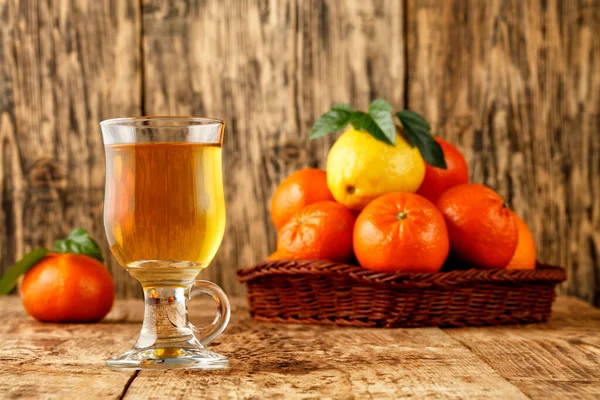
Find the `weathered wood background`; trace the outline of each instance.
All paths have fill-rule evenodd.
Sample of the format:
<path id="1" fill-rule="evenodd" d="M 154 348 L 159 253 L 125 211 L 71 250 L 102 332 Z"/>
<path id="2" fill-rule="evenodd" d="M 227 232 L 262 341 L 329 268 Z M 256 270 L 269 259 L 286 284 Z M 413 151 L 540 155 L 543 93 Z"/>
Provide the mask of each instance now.
<path id="1" fill-rule="evenodd" d="M 280 179 L 302 166 L 325 166 L 326 153 L 334 137 L 310 143 L 306 137 L 312 122 L 334 102 L 351 102 L 363 109 L 373 98 L 387 98 L 395 108 L 407 107 L 424 114 L 432 123 L 435 133 L 456 143 L 469 160 L 472 179 L 498 189 L 532 228 L 542 260 L 567 267 L 570 278 L 561 290 L 600 305 L 600 0 L 455 0 L 309 0 L 232 0 L 178 1 L 142 0 L 102 1 L 0 0 L 0 266 L 3 271 L 30 248 L 50 245 L 53 239 L 80 225 L 99 238 L 108 256 L 102 223 L 104 160 L 98 121 L 112 117 L 140 115 L 191 115 L 221 117 L 228 122 L 224 152 L 228 217 L 228 229 L 215 263 L 202 274 L 218 283 L 231 295 L 244 291 L 234 278 L 236 270 L 262 259 L 275 247 L 275 232 L 268 215 L 268 201 Z M 138 285 L 110 257 L 109 262 L 121 297 L 139 296 Z"/>

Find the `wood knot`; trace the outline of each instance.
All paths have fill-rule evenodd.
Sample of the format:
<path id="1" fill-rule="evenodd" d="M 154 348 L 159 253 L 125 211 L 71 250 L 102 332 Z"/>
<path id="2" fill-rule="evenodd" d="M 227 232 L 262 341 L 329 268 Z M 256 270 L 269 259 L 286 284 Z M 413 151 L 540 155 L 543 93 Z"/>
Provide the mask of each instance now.
<path id="1" fill-rule="evenodd" d="M 66 168 L 58 162 L 49 158 L 40 158 L 35 163 L 30 170 L 28 175 L 30 187 L 34 190 L 34 194 L 48 199 L 57 199 L 60 191 L 64 190 L 67 186 Z"/>
<path id="2" fill-rule="evenodd" d="M 282 145 L 279 150 L 279 155 L 285 164 L 304 164 L 307 159 L 307 151 L 302 147 L 298 143 L 289 141 Z"/>

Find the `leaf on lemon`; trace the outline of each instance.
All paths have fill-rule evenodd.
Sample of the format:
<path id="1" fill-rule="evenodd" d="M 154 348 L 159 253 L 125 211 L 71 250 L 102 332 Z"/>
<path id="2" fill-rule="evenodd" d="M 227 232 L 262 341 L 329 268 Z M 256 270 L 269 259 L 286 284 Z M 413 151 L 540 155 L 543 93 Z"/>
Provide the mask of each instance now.
<path id="1" fill-rule="evenodd" d="M 331 110 L 321 116 L 314 124 L 309 135 L 310 139 L 314 139 L 326 136 L 327 134 L 341 130 L 349 123 L 352 113 L 352 106 L 349 104 L 334 104 L 331 109 Z"/>
<path id="2" fill-rule="evenodd" d="M 396 142 L 396 129 L 392 115 L 391 116 L 392 109 L 391 105 L 386 101 L 382 99 L 376 99 L 370 104 L 368 113 L 379 130 L 376 137 L 371 130 L 367 131 L 380 140 L 379 136 L 382 134 L 386 139 L 382 141 L 395 146 Z"/>
<path id="3" fill-rule="evenodd" d="M 330 111 L 324 114 L 314 123 L 309 136 L 312 139 L 323 137 L 330 133 L 340 131 L 350 123 L 357 129 L 368 133 L 377 139 L 391 145 L 395 145 L 396 141 L 396 130 L 391 112 L 392 108 L 388 102 L 382 99 L 377 99 L 372 102 L 369 107 L 368 113 L 360 111 L 354 111 L 351 105 L 343 103 L 333 105 Z"/>
<path id="4" fill-rule="evenodd" d="M 8 294 L 15 287 L 20 276 L 26 272 L 49 253 L 47 249 L 39 248 L 32 251 L 26 254 L 18 261 L 6 271 L 4 275 L 0 279 L 0 294 Z"/>
<path id="5" fill-rule="evenodd" d="M 333 110 L 341 111 L 352 112 L 353 111 L 353 107 L 351 104 L 345 103 L 335 103 L 337 104 L 333 104 L 331 108 Z"/>
<path id="6" fill-rule="evenodd" d="M 53 245 L 53 250 L 60 253 L 67 253 L 82 254 L 96 259 L 103 263 L 104 261 L 101 251 L 96 241 L 95 242 L 83 228 L 75 228 L 66 239 L 60 240 L 56 240 Z"/>
<path id="7" fill-rule="evenodd" d="M 447 168 L 443 152 L 440 145 L 436 142 L 431 134 L 431 127 L 427 121 L 419 114 L 409 110 L 405 110 L 395 113 L 400 121 L 404 129 L 405 136 L 412 147 L 416 146 L 419 150 L 424 160 L 431 165 L 443 169 Z"/>
<path id="8" fill-rule="evenodd" d="M 380 128 L 369 114 L 359 111 L 355 111 L 352 115 L 351 122 L 356 130 L 364 131 L 368 133 L 376 139 L 386 143 L 390 145 L 395 145 L 395 134 L 393 143 Z"/>

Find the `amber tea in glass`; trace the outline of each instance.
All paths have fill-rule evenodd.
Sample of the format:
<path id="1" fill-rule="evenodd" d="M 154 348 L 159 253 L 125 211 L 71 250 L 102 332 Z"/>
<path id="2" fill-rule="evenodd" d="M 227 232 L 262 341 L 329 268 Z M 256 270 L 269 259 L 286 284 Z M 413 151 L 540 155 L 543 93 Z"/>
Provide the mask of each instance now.
<path id="1" fill-rule="evenodd" d="M 195 281 L 197 274 L 209 265 L 220 245 L 225 230 L 225 210 L 221 166 L 221 146 L 224 126 L 222 121 L 202 118 L 172 117 L 144 117 L 108 120 L 101 123 L 106 152 L 106 184 L 104 218 L 106 232 L 112 253 L 123 267 L 140 282 L 144 290 L 146 308 L 142 331 L 134 349 L 107 360 L 108 367 L 123 369 L 159 369 L 182 368 L 217 369 L 227 368 L 228 362 L 225 357 L 206 350 L 205 346 L 223 331 L 229 319 L 229 306 L 226 296 L 218 286 L 206 281 Z M 217 303 L 217 317 L 211 325 L 199 330 L 189 323 L 187 315 L 187 300 L 199 293 L 210 295 Z"/>

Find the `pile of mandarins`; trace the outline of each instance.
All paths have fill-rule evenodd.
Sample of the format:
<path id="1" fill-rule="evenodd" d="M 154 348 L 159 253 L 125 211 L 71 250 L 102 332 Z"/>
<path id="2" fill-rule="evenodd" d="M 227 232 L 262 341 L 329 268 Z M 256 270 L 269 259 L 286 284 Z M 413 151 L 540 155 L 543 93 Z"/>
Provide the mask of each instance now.
<path id="1" fill-rule="evenodd" d="M 328 156 L 327 171 L 311 168 L 302 169 L 285 178 L 275 191 L 271 204 L 271 216 L 278 233 L 277 250 L 270 256 L 269 260 L 286 259 L 328 260 L 349 263 L 358 263 L 365 268 L 378 271 L 438 272 L 451 256 L 456 265 L 492 269 L 534 269 L 536 264 L 535 245 L 532 235 L 525 223 L 511 210 L 498 193 L 481 184 L 470 183 L 467 162 L 459 150 L 451 144 L 439 138 L 434 138 L 442 150 L 446 168 L 442 169 L 423 162 L 418 153 L 407 156 L 412 150 L 399 126 L 395 146 L 379 141 L 352 126 L 335 143 Z M 387 151 L 397 151 L 391 157 L 383 156 Z M 378 174 L 386 174 L 386 178 L 378 179 Z M 361 163 L 365 166 L 355 170 Z"/>

